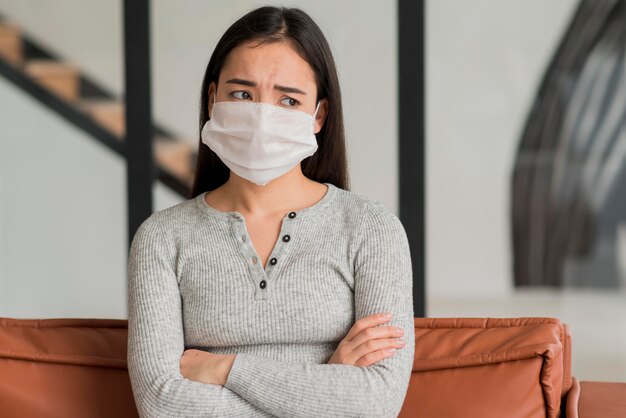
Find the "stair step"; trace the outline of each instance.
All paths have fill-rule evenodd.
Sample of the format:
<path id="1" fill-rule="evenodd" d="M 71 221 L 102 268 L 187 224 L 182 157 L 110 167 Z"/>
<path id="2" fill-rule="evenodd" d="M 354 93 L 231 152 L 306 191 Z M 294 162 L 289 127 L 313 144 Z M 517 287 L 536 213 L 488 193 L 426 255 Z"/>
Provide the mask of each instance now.
<path id="1" fill-rule="evenodd" d="M 21 36 L 21 30 L 19 26 L 9 21 L 0 21 L 0 56 L 13 65 L 20 66 L 23 64 L 24 60 L 23 46 Z"/>
<path id="2" fill-rule="evenodd" d="M 55 60 L 43 59 L 31 59 L 26 62 L 24 69 L 25 72 L 46 87 L 66 100 L 73 103 L 78 101 L 80 93 L 80 76 L 78 66 L 67 62 L 60 62 Z"/>
<path id="3" fill-rule="evenodd" d="M 125 135 L 125 108 L 124 103 L 117 101 L 105 99 L 83 99 L 78 102 L 77 106 L 83 111 L 93 118 L 94 120 L 112 133 L 121 140 Z"/>
<path id="4" fill-rule="evenodd" d="M 154 143 L 155 162 L 176 177 L 191 185 L 194 175 L 194 154 L 195 148 L 185 140 L 164 140 L 157 137 Z"/>
<path id="5" fill-rule="evenodd" d="M 6 20 L 0 20 L 0 57 L 16 67 L 21 67 L 24 72 L 42 85 L 72 104 L 79 110 L 85 113 L 119 139 L 123 140 L 125 136 L 125 107 L 123 102 L 109 99 L 81 97 L 80 71 L 78 66 L 70 62 L 44 58 L 37 58 L 25 59 L 24 47 L 21 28 L 16 24 Z M 191 187 L 195 173 L 195 148 L 188 140 L 173 140 L 169 138 L 164 138 L 156 135 L 154 145 L 154 157 L 156 163 L 175 177 L 186 183 Z"/>
<path id="6" fill-rule="evenodd" d="M 179 140 L 165 139 L 157 135 L 154 145 L 154 155 L 156 163 L 160 165 L 176 177 L 190 184 L 193 180 L 195 164 L 194 163 L 194 148 L 186 140 Z M 98 123 L 110 131 L 121 140 L 125 137 L 125 108 L 124 103 L 105 99 L 82 99 L 78 104 L 79 108 L 90 116 Z"/>

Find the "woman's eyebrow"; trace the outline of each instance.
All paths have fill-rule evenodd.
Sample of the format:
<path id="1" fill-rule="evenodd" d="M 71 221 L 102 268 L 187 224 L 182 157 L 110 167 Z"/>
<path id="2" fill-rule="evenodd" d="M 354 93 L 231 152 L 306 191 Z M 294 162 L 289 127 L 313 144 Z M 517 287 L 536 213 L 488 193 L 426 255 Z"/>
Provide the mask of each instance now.
<path id="1" fill-rule="evenodd" d="M 226 83 L 237 84 L 253 87 L 257 87 L 257 83 L 253 81 L 237 78 L 233 78 L 226 81 Z M 274 88 L 281 91 L 288 93 L 296 93 L 306 95 L 306 93 L 298 88 L 279 85 L 275 85 Z"/>

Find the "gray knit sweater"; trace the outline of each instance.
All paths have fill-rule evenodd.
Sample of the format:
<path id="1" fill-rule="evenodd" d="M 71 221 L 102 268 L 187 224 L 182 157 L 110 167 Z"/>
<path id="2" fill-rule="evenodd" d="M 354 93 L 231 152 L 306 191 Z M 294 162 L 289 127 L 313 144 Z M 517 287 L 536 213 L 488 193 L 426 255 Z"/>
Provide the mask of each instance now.
<path id="1" fill-rule="evenodd" d="M 414 337 L 412 295 L 412 270 L 408 241 L 401 221 L 379 201 L 324 183 L 329 187 L 324 197 L 312 206 L 285 214 L 278 239 L 264 269 L 251 243 L 243 216 L 237 212 L 223 212 L 208 205 L 204 199 L 205 193 L 154 213 L 142 223 L 132 241 L 128 267 L 128 369 L 138 412 L 144 417 L 397 417 L 406 395 L 414 356 Z M 391 356 L 368 367 L 326 363 L 357 319 L 386 310 L 393 313 L 392 321 L 382 324 L 403 327 L 406 344 Z M 238 353 L 224 387 L 185 379 L 180 372 L 180 357 L 189 347 L 219 354 Z"/>

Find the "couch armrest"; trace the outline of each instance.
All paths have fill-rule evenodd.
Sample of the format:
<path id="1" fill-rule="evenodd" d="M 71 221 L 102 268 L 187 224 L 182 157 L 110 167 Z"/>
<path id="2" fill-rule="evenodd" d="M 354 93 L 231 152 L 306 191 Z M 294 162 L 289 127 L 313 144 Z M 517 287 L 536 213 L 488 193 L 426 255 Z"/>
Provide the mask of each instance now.
<path id="1" fill-rule="evenodd" d="M 563 410 L 565 415 L 564 418 L 579 418 L 578 409 L 579 402 L 580 398 L 580 383 L 576 377 L 572 377 L 572 384 L 570 389 L 565 396 L 564 401 L 564 405 Z"/>
<path id="2" fill-rule="evenodd" d="M 572 367 L 572 341 L 571 330 L 569 324 L 562 324 L 563 328 L 563 334 L 562 338 L 563 348 L 563 380 L 561 396 L 563 396 L 571 389 L 573 384 Z"/>
<path id="3" fill-rule="evenodd" d="M 560 415 L 561 399 L 567 385 L 572 383 L 570 370 L 564 371 L 564 367 L 569 367 L 569 354 L 564 356 L 566 330 L 557 318 L 415 318 L 415 354 L 412 377 L 400 417 L 461 417 L 465 418 L 516 417 L 556 418 Z"/>

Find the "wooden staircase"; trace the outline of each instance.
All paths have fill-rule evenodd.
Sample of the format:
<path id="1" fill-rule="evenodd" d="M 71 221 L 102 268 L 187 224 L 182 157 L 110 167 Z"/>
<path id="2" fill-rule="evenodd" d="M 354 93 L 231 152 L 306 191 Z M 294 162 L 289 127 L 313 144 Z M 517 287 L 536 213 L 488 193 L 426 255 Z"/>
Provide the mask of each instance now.
<path id="1" fill-rule="evenodd" d="M 80 67 L 76 64 L 56 57 L 38 46 L 24 34 L 18 25 L 0 17 L 0 59 L 27 76 L 29 80 L 41 86 L 61 99 L 76 111 L 87 117 L 97 125 L 107 131 L 119 142 L 123 142 L 125 137 L 125 104 L 98 86 L 81 72 Z M 191 141 L 178 138 L 158 126 L 154 126 L 153 144 L 154 158 L 159 174 L 159 179 L 164 180 L 165 184 L 186 198 L 190 196 L 197 156 L 197 151 Z"/>

